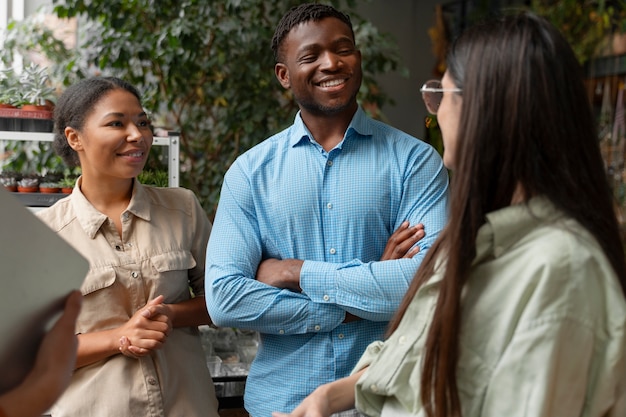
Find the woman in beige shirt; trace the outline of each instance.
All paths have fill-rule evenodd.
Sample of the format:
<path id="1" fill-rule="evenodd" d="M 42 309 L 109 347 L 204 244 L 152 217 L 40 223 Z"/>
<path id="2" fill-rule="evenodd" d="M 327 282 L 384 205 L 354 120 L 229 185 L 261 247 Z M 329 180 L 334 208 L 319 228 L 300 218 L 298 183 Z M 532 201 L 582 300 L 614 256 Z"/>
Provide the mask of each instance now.
<path id="1" fill-rule="evenodd" d="M 76 369 L 69 387 L 51 411 L 53 416 L 217 416 L 217 402 L 196 326 L 211 323 L 204 302 L 204 260 L 211 224 L 192 192 L 181 188 L 158 188 L 141 185 L 136 179 L 146 163 L 153 139 L 148 118 L 140 103 L 140 96 L 134 87 L 117 78 L 90 78 L 69 87 L 60 98 L 55 109 L 55 149 L 69 165 L 80 165 L 82 173 L 71 195 L 38 214 L 40 218 L 88 259 L 90 268 L 81 288 L 84 298 L 82 310 L 77 322 L 78 346 Z"/>

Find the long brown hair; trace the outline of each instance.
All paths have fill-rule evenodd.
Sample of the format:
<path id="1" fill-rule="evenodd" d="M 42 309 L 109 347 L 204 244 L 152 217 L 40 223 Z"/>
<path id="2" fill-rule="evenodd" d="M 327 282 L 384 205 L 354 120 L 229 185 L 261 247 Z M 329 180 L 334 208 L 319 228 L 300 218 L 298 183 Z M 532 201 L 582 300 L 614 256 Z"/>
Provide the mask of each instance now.
<path id="1" fill-rule="evenodd" d="M 461 408 L 456 381 L 461 317 L 461 292 L 469 276 L 476 249 L 475 242 L 478 230 L 484 223 L 486 214 L 510 205 L 518 184 L 522 186 L 524 200 L 536 195 L 544 195 L 558 208 L 576 220 L 594 236 L 601 246 L 617 275 L 626 295 L 626 269 L 622 244 L 597 139 L 595 122 L 584 87 L 582 70 L 567 42 L 547 21 L 531 13 L 525 12 L 490 20 L 467 29 L 454 43 L 447 57 L 448 74 L 461 90 L 463 99 L 457 144 L 457 166 L 451 180 L 449 222 L 425 258 L 389 328 L 389 332 L 394 332 L 417 290 L 432 276 L 437 260 L 444 260 L 443 277 L 433 319 L 427 336 L 421 380 L 420 396 L 429 417 L 461 416 Z"/>

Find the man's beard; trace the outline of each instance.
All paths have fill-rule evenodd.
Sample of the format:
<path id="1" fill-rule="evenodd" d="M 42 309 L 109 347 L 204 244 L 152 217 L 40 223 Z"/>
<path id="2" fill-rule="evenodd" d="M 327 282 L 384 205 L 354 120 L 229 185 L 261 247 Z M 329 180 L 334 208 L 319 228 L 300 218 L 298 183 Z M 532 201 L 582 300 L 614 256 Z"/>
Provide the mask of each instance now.
<path id="1" fill-rule="evenodd" d="M 330 116 L 338 114 L 348 109 L 352 108 L 355 102 L 358 91 L 354 95 L 344 102 L 339 103 L 335 105 L 330 106 L 324 105 L 314 100 L 309 99 L 305 100 L 302 100 L 295 97 L 295 100 L 299 107 L 309 113 L 321 116 Z"/>

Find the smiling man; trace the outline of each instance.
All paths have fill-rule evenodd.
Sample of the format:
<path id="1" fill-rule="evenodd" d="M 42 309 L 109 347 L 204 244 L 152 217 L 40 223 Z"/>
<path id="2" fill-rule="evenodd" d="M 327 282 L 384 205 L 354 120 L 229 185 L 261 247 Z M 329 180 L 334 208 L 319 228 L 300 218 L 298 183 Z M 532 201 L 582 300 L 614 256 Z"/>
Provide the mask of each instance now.
<path id="1" fill-rule="evenodd" d="M 290 90 L 300 109 L 293 124 L 240 156 L 226 174 L 207 254 L 206 301 L 214 324 L 260 331 L 261 343 L 246 384 L 245 407 L 252 417 L 268 417 L 272 411 L 289 412 L 319 385 L 348 375 L 369 343 L 381 338 L 422 259 L 446 222 L 448 176 L 437 153 L 428 144 L 366 116 L 356 99 L 362 80 L 361 58 L 349 17 L 328 5 L 304 4 L 291 9 L 281 20 L 271 41 L 276 61 L 275 74 L 282 87 Z"/>

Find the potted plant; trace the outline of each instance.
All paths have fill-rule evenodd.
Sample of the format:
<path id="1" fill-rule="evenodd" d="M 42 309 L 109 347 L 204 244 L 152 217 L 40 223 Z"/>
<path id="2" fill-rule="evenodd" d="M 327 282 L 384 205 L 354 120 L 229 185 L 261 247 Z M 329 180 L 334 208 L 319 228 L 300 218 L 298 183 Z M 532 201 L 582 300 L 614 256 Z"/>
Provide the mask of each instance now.
<path id="1" fill-rule="evenodd" d="M 4 171 L 0 173 L 0 184 L 5 187 L 8 191 L 13 192 L 17 192 L 17 182 L 20 177 L 16 172 L 12 171 Z"/>
<path id="2" fill-rule="evenodd" d="M 18 112 L 17 105 L 20 101 L 20 84 L 12 68 L 8 68 L 0 71 L 0 130 L 14 131 L 21 130 L 21 122 L 16 113 Z"/>
<path id="3" fill-rule="evenodd" d="M 45 110 L 49 111 L 52 110 L 53 102 L 55 98 L 55 89 L 50 84 L 49 77 L 46 67 L 41 67 L 32 63 L 24 68 L 20 79 L 22 91 L 22 110 L 33 111 Z"/>
<path id="4" fill-rule="evenodd" d="M 61 192 L 67 194 L 71 194 L 75 185 L 76 181 L 76 177 L 67 176 L 65 177 L 59 181 L 59 184 L 61 188 Z"/>
<path id="5" fill-rule="evenodd" d="M 26 193 L 39 192 L 39 186 L 40 178 L 38 174 L 24 174 L 21 179 L 17 181 L 17 191 Z"/>
<path id="6" fill-rule="evenodd" d="M 61 191 L 61 187 L 59 183 L 57 182 L 41 182 L 39 185 L 39 191 L 42 193 L 58 193 Z"/>
<path id="7" fill-rule="evenodd" d="M 60 181 L 61 181 L 63 177 L 63 172 L 49 171 L 40 178 L 39 191 L 42 193 L 57 193 L 61 191 Z"/>
<path id="8" fill-rule="evenodd" d="M 0 70 L 0 108 L 17 108 L 16 104 L 19 100 L 19 88 L 20 84 L 11 67 L 6 69 Z"/>
<path id="9" fill-rule="evenodd" d="M 50 85 L 49 78 L 46 67 L 41 67 L 33 63 L 24 68 L 20 78 L 21 90 L 22 130 L 26 131 L 51 132 L 53 128 L 53 114 L 52 112 L 55 89 Z"/>

